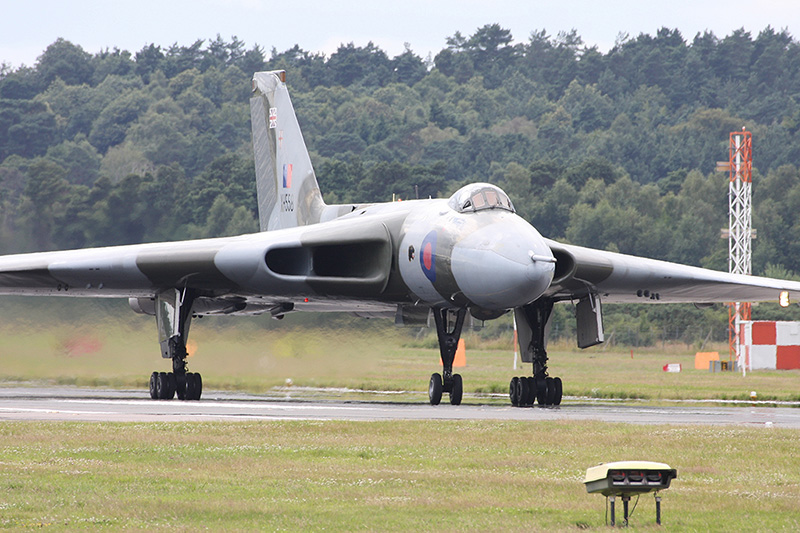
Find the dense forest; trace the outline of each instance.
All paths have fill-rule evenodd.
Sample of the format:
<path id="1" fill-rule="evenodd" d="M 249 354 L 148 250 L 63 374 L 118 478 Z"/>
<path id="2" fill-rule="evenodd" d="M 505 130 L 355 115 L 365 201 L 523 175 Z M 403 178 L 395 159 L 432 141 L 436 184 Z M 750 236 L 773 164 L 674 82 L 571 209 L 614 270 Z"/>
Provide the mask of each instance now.
<path id="1" fill-rule="evenodd" d="M 707 32 L 688 40 L 677 30 L 663 28 L 653 35 L 621 38 L 607 54 L 585 44 L 575 30 L 552 36 L 537 30 L 519 44 L 508 30 L 491 23 L 466 36 L 456 32 L 437 55 L 423 59 L 409 48 L 393 58 L 371 43 L 363 47 L 343 43 L 330 57 L 295 47 L 282 52 L 219 37 L 187 46 L 150 44 L 135 53 L 116 49 L 89 54 L 78 45 L 60 38 L 45 49 L 33 67 L 0 65 L 0 253 L 229 235 L 258 229 L 248 105 L 252 72 L 283 68 L 325 198 L 330 202 L 373 201 L 447 195 L 466 182 L 488 181 L 504 187 L 520 212 L 546 236 L 576 244 L 727 270 L 727 242 L 720 238 L 720 229 L 727 226 L 727 176 L 714 171 L 715 161 L 727 159 L 728 133 L 746 127 L 754 138 L 754 273 L 788 278 L 800 270 L 800 122 L 800 44 L 790 34 L 767 27 L 756 36 L 740 29 L 723 38 Z M 724 324 L 722 311 L 642 311 L 632 306 L 618 322 L 647 323 Z M 775 315 L 775 309 L 763 305 L 754 314 Z"/>

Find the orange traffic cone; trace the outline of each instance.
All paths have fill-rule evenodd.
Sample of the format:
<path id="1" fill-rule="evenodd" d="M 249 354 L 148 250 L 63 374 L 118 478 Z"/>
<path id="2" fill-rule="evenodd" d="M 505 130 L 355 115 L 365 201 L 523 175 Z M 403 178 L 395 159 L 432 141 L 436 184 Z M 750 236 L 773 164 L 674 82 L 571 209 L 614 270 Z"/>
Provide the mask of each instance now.
<path id="1" fill-rule="evenodd" d="M 466 350 L 465 343 L 464 339 L 459 339 L 453 365 L 455 367 L 466 367 Z"/>
<path id="2" fill-rule="evenodd" d="M 459 339 L 456 352 L 454 357 L 453 366 L 455 368 L 461 368 L 466 367 L 466 352 L 465 343 L 464 339 Z M 443 364 L 441 358 L 440 356 L 440 364 Z"/>

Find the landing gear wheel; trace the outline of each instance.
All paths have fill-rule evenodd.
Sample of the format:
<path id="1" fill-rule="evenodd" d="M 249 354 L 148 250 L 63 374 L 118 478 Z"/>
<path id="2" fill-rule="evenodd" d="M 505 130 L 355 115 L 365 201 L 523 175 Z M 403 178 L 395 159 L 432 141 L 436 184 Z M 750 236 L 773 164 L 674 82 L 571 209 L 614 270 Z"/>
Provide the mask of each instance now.
<path id="1" fill-rule="evenodd" d="M 550 406 L 554 405 L 555 391 L 554 378 L 548 376 L 545 381 L 546 381 L 546 405 Z"/>
<path id="2" fill-rule="evenodd" d="M 563 388 L 562 381 L 560 377 L 556 377 L 553 379 L 554 391 L 554 395 L 552 404 L 556 406 L 560 405 L 562 398 Z"/>
<path id="3" fill-rule="evenodd" d="M 158 376 L 157 384 L 161 384 L 160 385 L 159 399 L 173 399 L 175 394 L 174 375 L 173 373 L 160 372 Z"/>
<path id="4" fill-rule="evenodd" d="M 547 402 L 547 386 L 546 379 L 542 378 L 534 378 L 536 387 L 536 399 L 539 406 L 544 406 Z"/>
<path id="5" fill-rule="evenodd" d="M 525 377 L 520 377 L 518 383 L 518 388 L 519 406 L 525 406 L 529 405 L 530 387 L 529 380 Z"/>
<path id="6" fill-rule="evenodd" d="M 169 391 L 169 383 L 168 378 L 166 372 L 159 372 L 156 377 L 156 394 L 158 399 L 167 399 L 167 395 Z"/>
<path id="7" fill-rule="evenodd" d="M 187 396 L 187 382 L 188 384 L 187 373 L 182 376 L 176 375 L 176 394 L 179 400 L 183 401 L 189 399 Z"/>
<path id="8" fill-rule="evenodd" d="M 174 373 L 170 372 L 166 375 L 168 376 L 169 388 L 168 399 L 173 399 L 177 390 L 177 384 L 176 379 Z"/>
<path id="9" fill-rule="evenodd" d="M 185 396 L 186 400 L 193 400 L 195 393 L 195 381 L 193 373 L 187 372 L 186 375 L 186 394 Z"/>
<path id="10" fill-rule="evenodd" d="M 520 405 L 520 400 L 518 392 L 520 377 L 514 377 L 510 380 L 509 389 L 509 395 L 512 405 L 516 407 Z"/>
<path id="11" fill-rule="evenodd" d="M 532 377 L 524 376 L 522 377 L 515 377 L 511 379 L 509 386 L 509 395 L 512 405 L 516 407 L 526 407 L 533 406 L 537 401 L 539 397 L 539 393 L 537 387 L 537 380 Z M 546 391 L 540 403 L 542 406 L 546 400 Z"/>
<path id="12" fill-rule="evenodd" d="M 523 378 L 528 382 L 528 394 L 525 400 L 526 405 L 533 406 L 536 400 L 536 383 L 534 378 L 530 377 Z"/>
<path id="13" fill-rule="evenodd" d="M 194 400 L 200 400 L 202 393 L 203 386 L 201 374 L 199 373 L 195 373 L 195 391 Z"/>
<path id="14" fill-rule="evenodd" d="M 431 375 L 429 386 L 429 400 L 431 405 L 439 405 L 441 401 L 443 390 L 443 383 L 441 375 L 439 373 L 435 373 Z"/>
<path id="15" fill-rule="evenodd" d="M 462 378 L 460 374 L 453 374 L 452 378 L 452 382 L 451 389 L 449 393 L 450 401 L 451 405 L 460 405 L 462 400 L 463 394 L 463 383 Z"/>
<path id="16" fill-rule="evenodd" d="M 199 400 L 202 393 L 202 379 L 200 374 L 188 372 L 186 375 L 186 387 L 185 400 Z"/>
<path id="17" fill-rule="evenodd" d="M 158 392 L 156 386 L 156 381 L 158 377 L 158 372 L 153 372 L 150 377 L 149 384 L 149 390 L 151 399 L 158 399 Z"/>

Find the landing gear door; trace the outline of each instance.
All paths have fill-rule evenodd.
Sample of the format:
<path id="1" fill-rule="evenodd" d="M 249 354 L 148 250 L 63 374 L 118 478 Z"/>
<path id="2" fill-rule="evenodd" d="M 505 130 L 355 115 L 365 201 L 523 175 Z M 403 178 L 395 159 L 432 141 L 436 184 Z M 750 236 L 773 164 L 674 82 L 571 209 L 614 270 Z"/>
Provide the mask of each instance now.
<path id="1" fill-rule="evenodd" d="M 519 352 L 523 363 L 532 363 L 534 359 L 534 354 L 538 351 L 546 354 L 547 343 L 552 321 L 552 301 L 538 301 L 525 307 L 529 308 L 514 308 L 514 319 L 516 323 Z"/>
<path id="2" fill-rule="evenodd" d="M 577 332 L 577 343 L 579 348 L 587 348 L 604 342 L 604 334 L 600 299 L 591 294 L 587 297 L 580 300 L 576 306 Z"/>
<path id="3" fill-rule="evenodd" d="M 169 289 L 158 294 L 156 300 L 156 319 L 159 336 L 159 341 L 163 358 L 171 358 L 172 354 L 169 348 L 169 340 L 175 337 L 179 337 L 183 340 L 187 336 L 191 315 L 190 309 L 187 310 L 184 300 L 184 294 L 177 289 Z"/>
<path id="4" fill-rule="evenodd" d="M 523 363 L 528 363 L 532 362 L 532 352 L 527 348 L 530 346 L 533 335 L 532 329 L 526 320 L 522 308 L 515 308 L 514 311 L 515 314 L 514 319 L 516 323 L 519 351 Z"/>

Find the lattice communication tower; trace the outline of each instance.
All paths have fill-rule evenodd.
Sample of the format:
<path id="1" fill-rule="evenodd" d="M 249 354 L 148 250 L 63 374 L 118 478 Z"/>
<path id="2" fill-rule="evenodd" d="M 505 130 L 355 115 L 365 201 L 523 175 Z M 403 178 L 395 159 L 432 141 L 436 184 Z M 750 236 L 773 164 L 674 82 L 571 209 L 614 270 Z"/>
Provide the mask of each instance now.
<path id="1" fill-rule="evenodd" d="M 752 275 L 752 134 L 744 129 L 742 131 L 730 133 L 729 160 L 730 170 L 729 193 L 729 232 L 728 236 L 729 252 L 729 273 Z M 742 322 L 751 320 L 751 304 L 747 302 L 737 302 L 729 305 L 729 343 L 730 357 L 736 357 L 737 362 L 744 373 L 746 363 L 744 355 Z"/>

